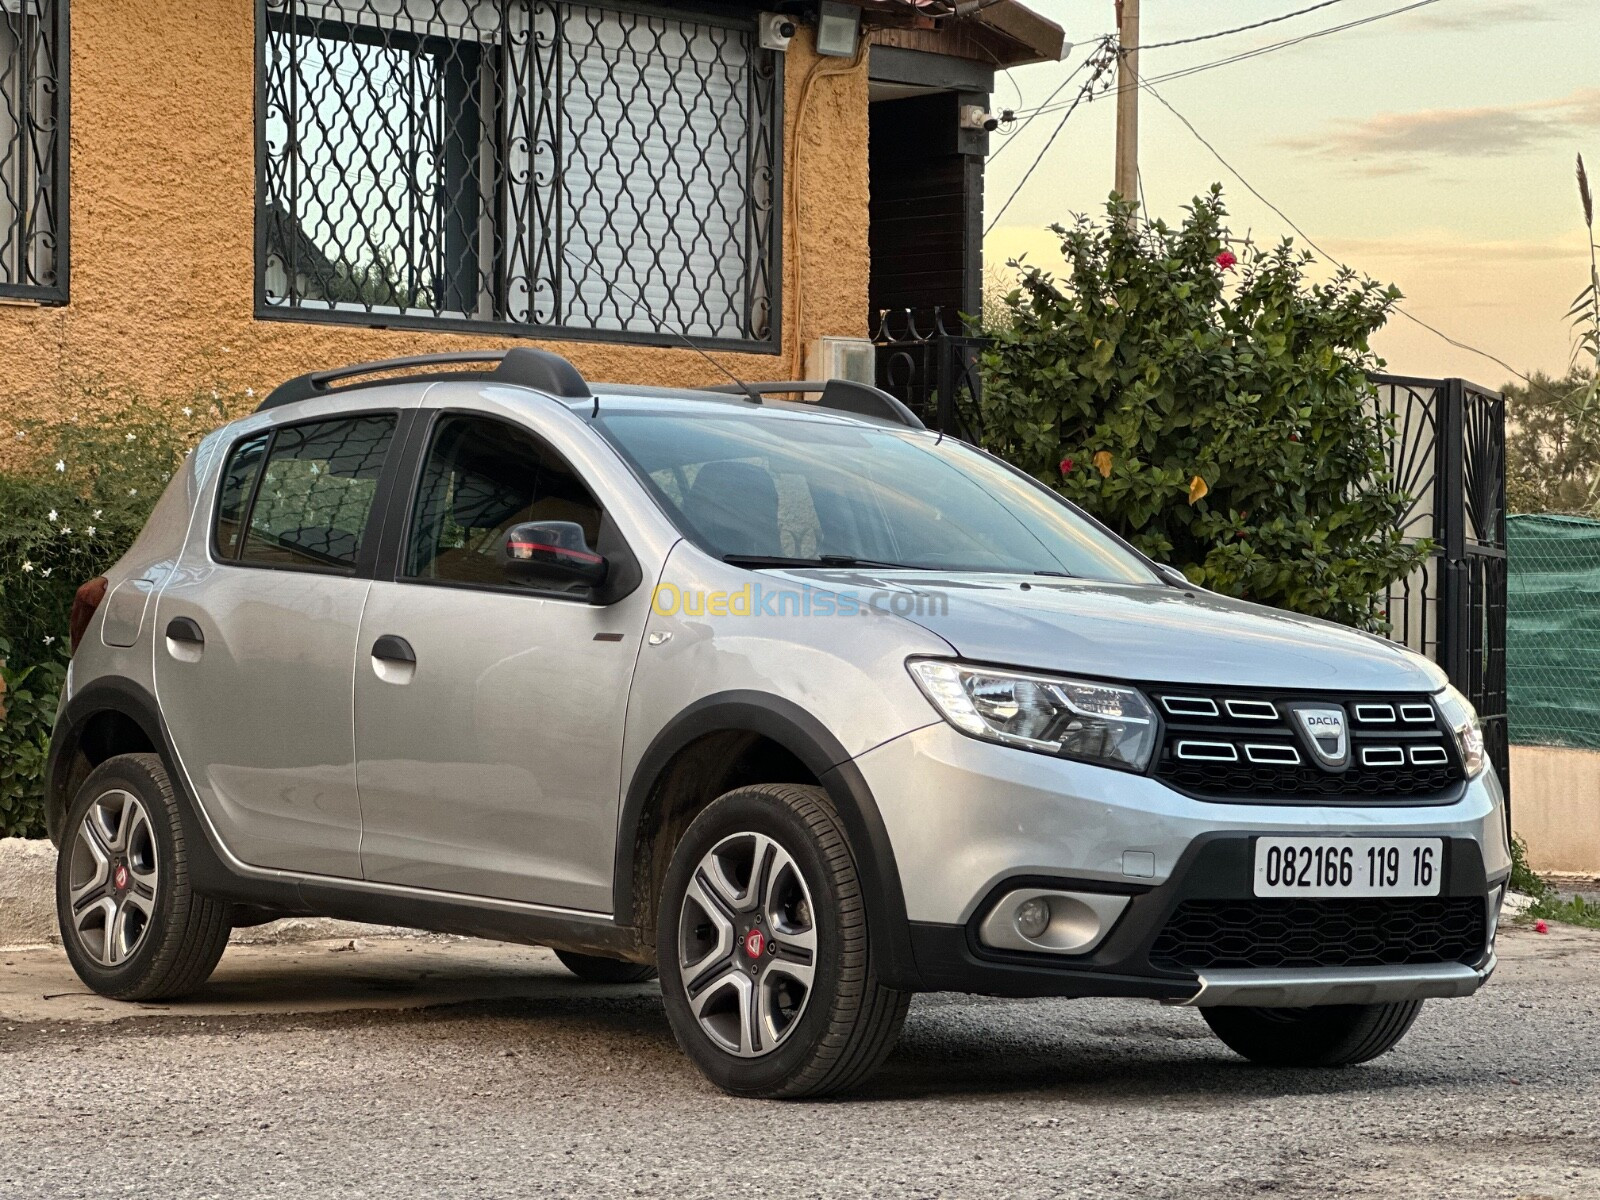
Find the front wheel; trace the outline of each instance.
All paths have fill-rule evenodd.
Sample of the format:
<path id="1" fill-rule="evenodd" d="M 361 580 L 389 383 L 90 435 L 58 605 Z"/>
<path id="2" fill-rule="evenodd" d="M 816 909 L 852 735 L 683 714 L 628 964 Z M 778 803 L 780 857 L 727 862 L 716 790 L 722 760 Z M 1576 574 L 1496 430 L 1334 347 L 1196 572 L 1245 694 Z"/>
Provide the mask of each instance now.
<path id="1" fill-rule="evenodd" d="M 1422 1000 L 1395 1003 L 1299 1008 L 1210 1007 L 1201 1010 L 1206 1022 L 1219 1039 L 1245 1058 L 1263 1065 L 1287 1067 L 1334 1067 L 1364 1063 L 1389 1051 L 1406 1035 L 1421 1010 Z"/>
<path id="2" fill-rule="evenodd" d="M 762 1098 L 794 1098 L 839 1092 L 859 1084 L 874 1072 L 896 1043 L 910 995 L 878 983 L 875 951 L 854 858 L 832 805 L 820 787 L 773 783 L 742 788 L 718 798 L 694 820 L 672 855 L 658 909 L 658 959 L 667 1014 L 681 1048 L 710 1080 L 733 1095 Z"/>

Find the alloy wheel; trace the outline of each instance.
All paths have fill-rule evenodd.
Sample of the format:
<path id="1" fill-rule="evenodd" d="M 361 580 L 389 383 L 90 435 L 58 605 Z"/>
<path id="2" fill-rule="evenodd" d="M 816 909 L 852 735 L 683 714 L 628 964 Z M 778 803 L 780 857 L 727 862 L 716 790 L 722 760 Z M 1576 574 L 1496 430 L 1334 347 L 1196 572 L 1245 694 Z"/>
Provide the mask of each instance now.
<path id="1" fill-rule="evenodd" d="M 76 832 L 68 871 L 71 926 L 82 949 L 100 966 L 116 967 L 126 962 L 138 949 L 150 927 L 154 914 L 158 883 L 156 838 L 146 807 L 132 792 L 115 788 L 93 800 Z"/>
<path id="2" fill-rule="evenodd" d="M 692 1012 L 702 1031 L 722 1050 L 742 1058 L 761 1057 L 774 1051 L 797 1026 L 809 1002 L 814 977 L 818 937 L 811 894 L 794 858 L 775 840 L 761 833 L 740 832 L 722 839 L 700 860 L 686 890 L 679 921 L 678 966 Z"/>

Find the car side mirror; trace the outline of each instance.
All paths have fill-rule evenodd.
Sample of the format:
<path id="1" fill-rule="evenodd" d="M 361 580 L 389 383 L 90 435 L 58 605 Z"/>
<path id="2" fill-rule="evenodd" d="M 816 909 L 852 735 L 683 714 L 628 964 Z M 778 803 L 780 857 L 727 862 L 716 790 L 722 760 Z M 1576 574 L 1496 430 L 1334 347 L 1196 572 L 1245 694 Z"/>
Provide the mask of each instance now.
<path id="1" fill-rule="evenodd" d="M 1196 587 L 1181 570 L 1170 565 L 1161 563 L 1154 564 L 1156 572 L 1168 586 L 1191 589 Z"/>
<path id="2" fill-rule="evenodd" d="M 518 524 L 508 531 L 503 544 L 502 569 L 507 578 L 522 585 L 550 589 L 563 589 L 578 583 L 592 590 L 605 583 L 609 566 L 607 559 L 589 548 L 581 526 L 573 522 L 545 521 Z"/>

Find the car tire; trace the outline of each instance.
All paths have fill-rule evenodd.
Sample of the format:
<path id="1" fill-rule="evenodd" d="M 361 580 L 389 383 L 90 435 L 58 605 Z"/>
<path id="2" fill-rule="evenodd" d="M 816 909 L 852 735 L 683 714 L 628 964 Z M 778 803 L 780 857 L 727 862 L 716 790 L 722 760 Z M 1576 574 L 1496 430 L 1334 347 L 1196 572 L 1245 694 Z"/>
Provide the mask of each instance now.
<path id="1" fill-rule="evenodd" d="M 657 970 L 653 965 L 633 963 L 629 961 L 556 950 L 555 954 L 562 964 L 574 975 L 587 982 L 599 984 L 633 984 L 646 982 L 656 976 Z"/>
<path id="2" fill-rule="evenodd" d="M 1201 1010 L 1208 1025 L 1219 1039 L 1241 1056 L 1261 1065 L 1285 1067 L 1338 1067 L 1366 1062 L 1388 1052 L 1405 1036 L 1422 1008 L 1422 1000 L 1395 1003 L 1299 1008 L 1210 1007 Z"/>
<path id="3" fill-rule="evenodd" d="M 97 993 L 118 1000 L 172 999 L 193 991 L 210 976 L 224 950 L 231 927 L 230 905 L 196 894 L 191 886 L 182 820 L 168 774 L 155 753 L 117 755 L 98 766 L 83 783 L 69 808 L 56 868 L 57 913 L 65 951 L 78 977 Z"/>
<path id="4" fill-rule="evenodd" d="M 879 983 L 875 948 L 854 856 L 833 806 L 822 788 L 787 783 L 743 787 L 717 799 L 695 818 L 675 849 L 664 881 L 658 912 L 658 961 L 666 1010 L 679 1046 L 707 1078 L 732 1095 L 757 1098 L 801 1098 L 841 1092 L 861 1084 L 881 1065 L 898 1038 L 911 995 Z"/>

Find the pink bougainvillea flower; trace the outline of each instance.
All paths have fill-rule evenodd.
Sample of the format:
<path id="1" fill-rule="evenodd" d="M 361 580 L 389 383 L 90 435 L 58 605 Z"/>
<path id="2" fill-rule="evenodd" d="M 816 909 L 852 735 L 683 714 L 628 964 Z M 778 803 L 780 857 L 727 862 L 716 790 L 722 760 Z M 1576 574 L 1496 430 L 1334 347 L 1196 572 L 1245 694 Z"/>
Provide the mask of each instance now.
<path id="1" fill-rule="evenodd" d="M 1216 263 L 1222 270 L 1230 270 L 1234 268 L 1238 261 L 1237 256 L 1229 250 L 1222 250 L 1215 258 Z"/>
<path id="2" fill-rule="evenodd" d="M 1073 469 L 1074 465 L 1074 460 L 1070 458 L 1065 458 L 1060 461 L 1059 468 L 1062 474 L 1070 473 Z"/>
<path id="3" fill-rule="evenodd" d="M 1547 934 L 1549 930 L 1547 922 L 1541 919 L 1536 921 L 1534 927 L 1536 932 L 1540 934 Z"/>

